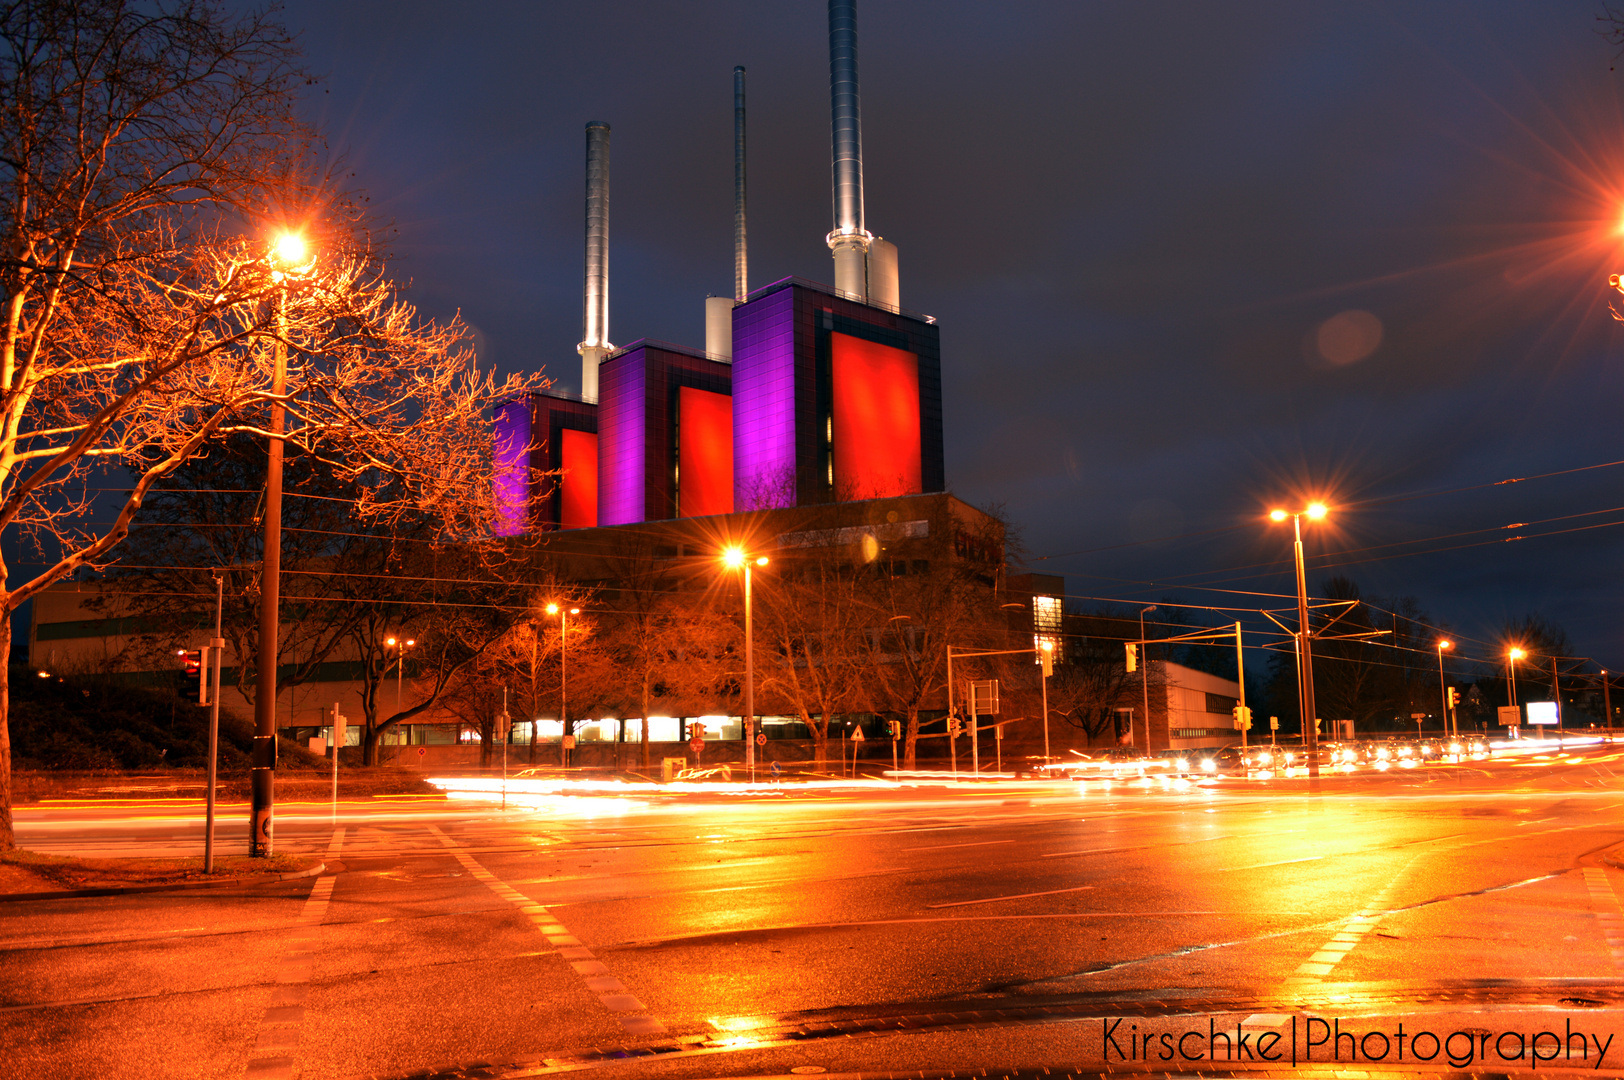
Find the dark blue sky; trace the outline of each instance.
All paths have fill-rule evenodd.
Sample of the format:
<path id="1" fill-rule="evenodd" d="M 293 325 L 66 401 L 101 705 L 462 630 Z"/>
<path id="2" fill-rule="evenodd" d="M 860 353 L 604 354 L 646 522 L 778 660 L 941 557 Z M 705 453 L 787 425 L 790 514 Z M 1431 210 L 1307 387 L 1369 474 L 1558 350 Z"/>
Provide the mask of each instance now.
<path id="1" fill-rule="evenodd" d="M 1607 313 L 1604 275 L 1624 268 L 1624 115 L 1594 3 L 1122 5 L 866 2 L 858 10 L 869 228 L 900 245 L 903 304 L 942 320 L 949 487 L 973 503 L 1003 503 L 1043 568 L 1064 572 L 1074 595 L 1237 603 L 1233 594 L 1190 587 L 1288 592 L 1287 535 L 1261 514 L 1313 491 L 1340 508 L 1310 552 L 1415 543 L 1331 559 L 1376 595 L 1410 594 L 1468 638 L 1488 642 L 1502 621 L 1538 610 L 1565 627 L 1581 653 L 1624 668 L 1624 524 L 1537 538 L 1537 533 L 1622 520 L 1622 466 L 1486 488 L 1496 480 L 1624 460 L 1617 413 L 1624 331 Z M 645 336 L 702 345 L 703 296 L 731 290 L 731 66 L 750 68 L 752 285 L 792 274 L 830 280 L 826 23 L 822 3 L 389 3 L 289 3 L 315 74 L 308 106 L 397 234 L 395 264 L 427 314 L 461 313 L 476 332 L 482 361 L 504 371 L 545 367 L 568 390 L 579 380 L 583 122 L 613 124 L 612 333 L 617 344 Z M 1474 489 L 1392 503 L 1398 494 Z"/>

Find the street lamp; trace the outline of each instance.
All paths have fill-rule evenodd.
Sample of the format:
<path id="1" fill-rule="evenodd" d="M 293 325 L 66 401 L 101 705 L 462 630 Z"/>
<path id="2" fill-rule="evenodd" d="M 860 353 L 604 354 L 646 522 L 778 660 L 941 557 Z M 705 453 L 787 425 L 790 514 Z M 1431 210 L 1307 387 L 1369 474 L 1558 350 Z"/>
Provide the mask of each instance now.
<path id="1" fill-rule="evenodd" d="M 752 559 L 739 546 L 731 546 L 722 552 L 722 562 L 727 569 L 743 569 L 745 623 L 744 627 L 746 674 L 744 693 L 744 713 L 743 722 L 745 742 L 745 763 L 750 782 L 754 783 L 755 749 L 753 726 L 755 722 L 753 692 L 753 638 L 752 563 L 757 566 L 766 566 L 770 560 L 765 556 L 758 556 Z"/>
<path id="2" fill-rule="evenodd" d="M 1045 766 L 1050 762 L 1049 716 L 1047 705 L 1047 682 L 1052 672 L 1053 656 L 1055 645 L 1053 641 L 1046 638 L 1040 642 L 1041 681 L 1043 722 L 1044 726 Z M 1147 744 L 1148 742 L 1148 713 L 1147 715 Z M 1001 758 L 1001 741 L 998 745 Z"/>
<path id="3" fill-rule="evenodd" d="M 1145 719 L 1145 744 L 1142 751 L 1149 753 L 1150 748 L 1150 714 L 1148 702 L 1148 650 L 1146 642 L 1144 615 L 1149 612 L 1157 610 L 1157 605 L 1150 605 L 1141 609 L 1139 613 L 1141 647 L 1144 651 L 1144 661 L 1141 665 L 1142 681 L 1142 696 Z"/>
<path id="4" fill-rule="evenodd" d="M 416 645 L 415 639 L 409 639 L 400 640 L 393 636 L 385 638 L 385 646 L 397 650 L 397 690 L 396 713 L 397 717 L 401 713 L 403 701 L 403 662 L 405 650 Z"/>
<path id="5" fill-rule="evenodd" d="M 550 615 L 558 615 L 560 619 L 560 656 L 561 678 L 560 711 L 561 735 L 561 766 L 568 767 L 568 747 L 565 739 L 570 733 L 567 718 L 567 616 L 580 613 L 579 607 L 566 609 L 556 603 L 548 603 L 545 612 Z M 534 739 L 534 720 L 532 726 L 532 739 Z M 648 723 L 646 716 L 642 722 Z"/>
<path id="6" fill-rule="evenodd" d="M 1300 684 L 1300 720 L 1310 777 L 1318 778 L 1317 729 L 1313 682 L 1311 648 L 1311 634 L 1309 630 L 1303 543 L 1301 537 L 1301 517 L 1306 516 L 1311 520 L 1322 520 L 1329 512 L 1324 504 L 1316 502 L 1299 512 L 1291 512 L 1281 509 L 1270 511 L 1269 518 L 1275 522 L 1283 522 L 1289 517 L 1293 520 L 1295 539 L 1294 547 L 1299 623 L 1297 638 L 1301 661 Z"/>
<path id="7" fill-rule="evenodd" d="M 1451 728 L 1447 689 L 1444 684 L 1443 659 L 1443 651 L 1452 648 L 1452 642 L 1441 638 L 1437 643 L 1440 679 L 1440 691 L 1443 711 L 1441 715 L 1444 723 L 1446 733 L 1450 732 Z M 1452 732 L 1454 736 L 1458 738 L 1458 728 Z"/>
<path id="8" fill-rule="evenodd" d="M 289 275 L 304 272 L 313 264 L 305 239 L 297 233 L 284 232 L 275 238 L 268 256 L 274 282 L 281 286 L 277 292 L 269 425 L 263 552 L 256 661 L 255 733 L 251 761 L 251 823 L 249 855 L 268 858 L 272 853 L 272 838 L 277 727 L 276 720 L 281 510 L 282 505 L 284 405 L 287 363 L 286 342 L 286 280 Z"/>
<path id="9" fill-rule="evenodd" d="M 1507 668 L 1508 674 L 1509 702 L 1512 707 L 1517 705 L 1515 686 L 1515 662 L 1524 658 L 1527 654 L 1521 647 L 1513 647 L 1507 652 L 1508 662 Z M 1517 727 L 1522 726 L 1518 723 Z"/>
<path id="10" fill-rule="evenodd" d="M 1612 717 L 1610 705 L 1610 683 L 1607 669 L 1601 669 L 1601 678 L 1604 697 L 1604 726 L 1609 729 L 1612 727 Z"/>

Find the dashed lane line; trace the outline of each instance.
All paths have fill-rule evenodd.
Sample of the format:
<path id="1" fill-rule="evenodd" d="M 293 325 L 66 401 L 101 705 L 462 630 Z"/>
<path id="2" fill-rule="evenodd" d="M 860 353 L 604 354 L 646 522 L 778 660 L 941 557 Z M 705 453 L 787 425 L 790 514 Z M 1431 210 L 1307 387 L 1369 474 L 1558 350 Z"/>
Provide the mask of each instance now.
<path id="1" fill-rule="evenodd" d="M 1365 908 L 1348 919 L 1331 939 L 1323 944 L 1310 958 L 1297 967 L 1291 982 L 1316 981 L 1330 974 L 1335 967 L 1372 932 L 1387 913 L 1388 901 L 1407 872 L 1421 856 L 1417 855 L 1410 859 L 1368 903 Z"/>
<path id="2" fill-rule="evenodd" d="M 314 883 L 276 971 L 276 987 L 258 1027 L 256 1040 L 245 1069 L 246 1080 L 290 1080 L 295 1074 L 295 1053 L 298 1047 L 317 944 L 337 875 L 320 876 Z M 336 861 L 342 850 L 346 827 L 334 829 L 327 853 L 329 861 Z"/>
<path id="3" fill-rule="evenodd" d="M 1607 942 L 1614 967 L 1624 971 L 1624 917 L 1619 898 L 1606 871 L 1600 867 L 1583 867 L 1583 875 L 1595 913 Z"/>
<path id="4" fill-rule="evenodd" d="M 615 1014 L 624 1029 L 631 1035 L 657 1035 L 667 1031 L 659 1019 L 647 1014 L 647 1007 L 628 991 L 606 966 L 545 907 L 496 877 L 436 825 L 426 826 L 470 874 L 530 918 L 549 943 L 557 947 L 559 955 L 566 960 L 604 1007 Z"/>

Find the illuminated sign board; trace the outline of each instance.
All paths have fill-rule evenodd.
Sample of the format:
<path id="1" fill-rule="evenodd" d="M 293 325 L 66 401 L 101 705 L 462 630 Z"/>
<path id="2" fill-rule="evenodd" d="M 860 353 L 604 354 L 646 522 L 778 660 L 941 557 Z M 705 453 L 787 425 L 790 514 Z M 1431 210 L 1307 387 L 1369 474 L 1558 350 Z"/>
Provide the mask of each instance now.
<path id="1" fill-rule="evenodd" d="M 922 492 L 918 357 L 914 353 L 840 333 L 831 333 L 833 483 L 837 500 L 891 497 Z"/>
<path id="2" fill-rule="evenodd" d="M 678 475 L 678 517 L 693 517 L 732 513 L 734 508 L 733 443 L 733 407 L 730 395 L 681 386 L 678 392 Z"/>
<path id="3" fill-rule="evenodd" d="M 560 529 L 592 528 L 598 525 L 598 434 L 565 428 L 561 433 L 560 517 Z"/>
<path id="4" fill-rule="evenodd" d="M 1557 702 L 1551 701 L 1531 701 L 1526 703 L 1527 713 L 1527 723 L 1531 725 L 1557 725 L 1559 721 L 1559 708 Z"/>

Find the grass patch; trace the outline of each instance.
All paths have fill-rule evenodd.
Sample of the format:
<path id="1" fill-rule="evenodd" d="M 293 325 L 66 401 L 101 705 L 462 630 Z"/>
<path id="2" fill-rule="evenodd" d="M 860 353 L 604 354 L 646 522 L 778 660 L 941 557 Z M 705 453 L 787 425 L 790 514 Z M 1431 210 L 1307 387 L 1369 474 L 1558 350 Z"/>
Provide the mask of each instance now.
<path id="1" fill-rule="evenodd" d="M 270 879 L 307 870 L 323 861 L 319 857 L 287 855 L 259 858 L 240 855 L 216 856 L 214 873 L 204 874 L 202 855 L 187 858 L 109 859 L 66 857 L 18 849 L 0 852 L 0 893 L 176 884 L 234 879 Z"/>

